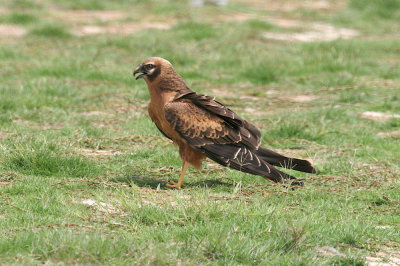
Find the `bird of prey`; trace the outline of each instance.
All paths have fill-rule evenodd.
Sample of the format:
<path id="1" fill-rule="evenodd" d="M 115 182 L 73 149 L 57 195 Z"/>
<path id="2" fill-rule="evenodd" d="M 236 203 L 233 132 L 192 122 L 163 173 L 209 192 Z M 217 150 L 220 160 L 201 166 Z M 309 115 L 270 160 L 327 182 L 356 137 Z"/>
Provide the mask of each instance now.
<path id="1" fill-rule="evenodd" d="M 316 172 L 311 163 L 305 160 L 287 157 L 260 146 L 261 133 L 255 126 L 239 116 L 214 98 L 199 94 L 189 89 L 182 78 L 174 69 L 170 62 L 160 57 L 153 57 L 147 59 L 138 65 L 133 74 L 138 79 L 143 78 L 147 84 L 151 99 L 148 105 L 148 112 L 150 117 L 162 134 L 179 146 L 179 154 L 183 162 L 182 170 L 178 182 L 170 181 L 165 186 L 178 189 L 182 186 L 185 174 L 190 164 L 197 168 L 201 168 L 202 160 L 206 157 L 222 165 L 244 172 L 261 176 L 275 182 L 282 182 L 286 179 L 292 180 L 291 185 L 302 185 L 302 181 L 295 181 L 296 178 L 278 170 L 274 166 L 288 168 L 303 172 L 312 173 Z"/>

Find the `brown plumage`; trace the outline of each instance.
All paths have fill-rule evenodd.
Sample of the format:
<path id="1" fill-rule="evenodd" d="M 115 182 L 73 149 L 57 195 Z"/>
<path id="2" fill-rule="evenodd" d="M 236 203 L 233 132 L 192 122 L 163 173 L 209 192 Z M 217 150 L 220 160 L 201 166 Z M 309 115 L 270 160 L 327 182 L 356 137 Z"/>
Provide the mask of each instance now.
<path id="1" fill-rule="evenodd" d="M 170 62 L 162 58 L 154 57 L 143 61 L 135 70 L 133 75 L 139 74 L 136 79 L 143 78 L 147 83 L 151 98 L 148 108 L 149 115 L 161 133 L 170 139 L 179 146 L 179 153 L 183 163 L 182 171 L 178 183 L 171 181 L 167 183 L 168 187 L 180 188 L 186 171 L 190 163 L 200 169 L 203 159 L 207 157 L 222 165 L 241 171 L 261 176 L 275 182 L 281 182 L 285 179 L 297 179 L 278 170 L 274 166 L 284 167 L 304 172 L 315 173 L 315 170 L 308 161 L 294 158 L 289 158 L 260 146 L 261 133 L 255 126 L 243 119 L 212 97 L 198 94 L 189 89 L 179 74 L 174 69 Z M 291 184 L 302 185 L 302 182 L 295 181 Z"/>

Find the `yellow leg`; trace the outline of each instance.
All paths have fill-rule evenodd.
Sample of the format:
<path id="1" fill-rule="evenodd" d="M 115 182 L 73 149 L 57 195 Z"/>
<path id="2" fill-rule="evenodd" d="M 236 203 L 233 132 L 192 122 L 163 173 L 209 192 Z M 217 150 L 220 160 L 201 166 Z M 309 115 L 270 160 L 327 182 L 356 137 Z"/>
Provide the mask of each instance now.
<path id="1" fill-rule="evenodd" d="M 172 188 L 181 189 L 181 185 L 183 184 L 184 177 L 187 170 L 189 166 L 189 163 L 185 161 L 184 160 L 181 173 L 179 178 L 178 183 L 176 183 L 172 180 L 171 180 L 165 185 L 168 187 Z"/>

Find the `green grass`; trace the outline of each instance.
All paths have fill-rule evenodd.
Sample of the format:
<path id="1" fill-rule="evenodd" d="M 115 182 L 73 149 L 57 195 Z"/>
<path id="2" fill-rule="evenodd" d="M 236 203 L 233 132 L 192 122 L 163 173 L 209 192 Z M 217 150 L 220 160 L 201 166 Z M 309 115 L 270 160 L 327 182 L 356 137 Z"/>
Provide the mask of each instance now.
<path id="1" fill-rule="evenodd" d="M 400 194 L 399 141 L 400 119 L 392 118 L 385 121 L 374 121 L 361 117 L 365 111 L 400 114 L 400 52 L 400 42 L 397 37 L 399 12 L 398 1 L 351 1 L 336 8 L 321 11 L 304 8 L 298 12 L 292 10 L 264 11 L 258 7 L 232 1 L 225 7 L 209 6 L 190 8 L 187 1 L 36 1 L 20 0 L 1 3 L 6 11 L 0 22 L 26 28 L 28 33 L 22 37 L 8 36 L 0 39 L 0 263 L 7 265 L 34 264 L 51 264 L 239 265 L 367 265 L 366 257 L 385 252 L 389 258 L 400 244 L 399 211 Z M 192 90 L 213 96 L 259 127 L 263 134 L 262 145 L 286 154 L 312 160 L 320 174 L 314 175 L 287 171 L 305 181 L 305 187 L 293 190 L 268 182 L 262 178 L 227 169 L 208 161 L 200 171 L 190 167 L 182 191 L 166 189 L 165 182 L 178 177 L 182 165 L 176 148 L 159 133 L 147 114 L 148 93 L 145 83 L 132 78 L 133 67 L 149 56 L 160 56 L 170 60 Z M 313 22 L 321 22 L 360 30 L 360 36 L 354 39 L 304 43 L 266 40 L 263 36 L 266 31 L 289 33 L 298 30 L 280 27 L 267 20 L 268 16 Z M 73 32 L 89 22 L 76 21 L 56 15 L 55 10 L 109 10 L 125 14 L 126 18 L 106 19 L 93 18 L 93 25 L 104 27 L 137 22 L 143 28 L 132 34 L 106 34 L 79 36 Z M 169 29 L 149 29 L 143 26 L 149 23 L 172 23 Z M 324 255 L 318 251 L 325 246 L 334 247 L 340 254 Z M 244 12 L 251 14 L 247 21 L 236 17 Z M 302 0 L 290 0 L 289 4 L 298 4 Z M 299 95 L 310 100 L 296 100 Z"/>
<path id="2" fill-rule="evenodd" d="M 27 25 L 35 22 L 38 20 L 36 16 L 32 15 L 33 14 L 14 12 L 16 13 L 7 14 L 9 15 L 5 16 L 1 19 L 0 19 L 3 23 L 4 22 L 12 24 L 18 24 Z"/>
<path id="3" fill-rule="evenodd" d="M 365 13 L 366 16 L 377 16 L 383 19 L 392 19 L 397 15 L 398 15 L 400 8 L 400 1 L 398 0 L 389 0 L 385 1 L 373 0 L 364 1 L 360 0 L 351 0 L 349 5 L 350 7 Z"/>
<path id="4" fill-rule="evenodd" d="M 57 25 L 49 24 L 47 25 L 42 25 L 37 27 L 32 30 L 32 34 L 38 36 L 38 37 L 53 38 L 66 38 L 71 36 L 68 31 L 67 31 L 62 27 Z"/>

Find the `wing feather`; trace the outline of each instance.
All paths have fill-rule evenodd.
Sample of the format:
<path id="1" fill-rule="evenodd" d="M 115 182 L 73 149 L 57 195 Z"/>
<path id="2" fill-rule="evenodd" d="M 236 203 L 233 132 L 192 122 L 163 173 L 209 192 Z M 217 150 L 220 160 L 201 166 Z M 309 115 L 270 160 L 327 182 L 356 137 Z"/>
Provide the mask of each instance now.
<path id="1" fill-rule="evenodd" d="M 270 179 L 276 182 L 280 182 L 284 179 L 296 179 L 278 170 L 258 156 L 256 152 L 260 144 L 261 135 L 258 129 L 212 98 L 194 93 L 189 93 L 184 97 L 178 97 L 176 100 L 165 105 L 164 109 L 165 117 L 173 129 L 177 131 L 184 140 L 195 150 L 204 153 L 206 156 L 220 164 L 241 171 L 262 176 Z"/>
<path id="2" fill-rule="evenodd" d="M 221 103 L 216 101 L 214 97 L 198 94 L 194 92 L 187 92 L 182 94 L 177 97 L 176 101 L 186 101 L 200 108 L 195 110 L 206 110 L 215 117 L 220 117 L 223 121 L 225 126 L 228 128 L 239 130 L 240 141 L 243 141 L 245 144 L 253 149 L 257 149 L 260 145 L 261 139 L 261 132 L 253 125 L 239 116 Z M 237 137 L 231 140 L 236 141 Z"/>

